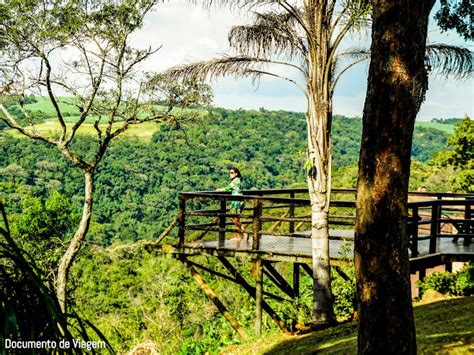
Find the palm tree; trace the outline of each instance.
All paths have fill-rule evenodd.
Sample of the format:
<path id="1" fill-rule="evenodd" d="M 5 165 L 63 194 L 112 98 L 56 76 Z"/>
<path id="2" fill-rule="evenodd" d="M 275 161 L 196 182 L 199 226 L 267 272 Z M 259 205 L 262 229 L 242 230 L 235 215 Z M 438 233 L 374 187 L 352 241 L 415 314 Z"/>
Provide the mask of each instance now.
<path id="1" fill-rule="evenodd" d="M 331 187 L 331 141 L 330 136 L 332 112 L 332 98 L 338 77 L 344 70 L 338 71 L 337 60 L 345 56 L 356 56 L 356 62 L 365 59 L 364 52 L 356 51 L 337 53 L 343 38 L 351 29 L 365 21 L 369 8 L 364 0 L 339 1 L 340 8 L 336 8 L 337 0 L 311 1 L 299 2 L 283 1 L 221 1 L 220 4 L 251 9 L 270 4 L 275 4 L 271 10 L 264 12 L 255 12 L 253 24 L 233 27 L 228 36 L 229 44 L 238 54 L 230 56 L 224 56 L 206 61 L 175 67 L 168 70 L 166 74 L 174 78 L 192 77 L 211 80 L 220 76 L 249 77 L 257 82 L 264 75 L 283 79 L 295 85 L 305 96 L 307 100 L 306 118 L 308 134 L 306 167 L 312 217 L 312 245 L 314 288 L 313 321 L 316 325 L 326 325 L 334 322 L 330 276 L 328 216 Z M 277 67 L 283 67 L 293 74 L 286 76 L 271 71 Z M 295 78 L 294 73 L 303 78 L 302 83 Z M 211 5 L 213 1 L 206 1 L 206 5 Z"/>
<path id="2" fill-rule="evenodd" d="M 331 188 L 331 140 L 330 136 L 332 113 L 332 99 L 338 79 L 352 66 L 371 57 L 369 51 L 360 49 L 341 50 L 341 42 L 351 30 L 358 29 L 367 24 L 370 7 L 366 0 L 347 0 L 289 1 L 252 0 L 230 1 L 221 0 L 218 4 L 238 8 L 253 10 L 259 7 L 274 4 L 270 11 L 254 13 L 253 24 L 233 27 L 228 36 L 229 44 L 236 54 L 223 56 L 205 61 L 173 67 L 167 71 L 167 75 L 176 78 L 194 77 L 200 80 L 212 80 L 222 76 L 248 77 L 257 82 L 262 76 L 276 77 L 291 83 L 304 94 L 307 100 L 306 120 L 308 133 L 307 152 L 307 180 L 311 202 L 312 222 L 312 246 L 314 289 L 313 320 L 314 325 L 327 325 L 333 321 L 329 250 L 328 214 Z M 465 50 L 438 45 L 431 49 L 429 63 L 434 67 L 441 66 L 447 74 L 452 70 L 462 69 L 462 64 L 458 67 L 445 65 L 463 62 L 469 52 Z M 287 69 L 290 75 L 277 74 L 274 70 L 279 67 Z M 209 7 L 214 1 L 202 1 Z M 350 64 L 341 66 L 347 59 Z M 448 55 L 455 53 L 454 59 Z"/>

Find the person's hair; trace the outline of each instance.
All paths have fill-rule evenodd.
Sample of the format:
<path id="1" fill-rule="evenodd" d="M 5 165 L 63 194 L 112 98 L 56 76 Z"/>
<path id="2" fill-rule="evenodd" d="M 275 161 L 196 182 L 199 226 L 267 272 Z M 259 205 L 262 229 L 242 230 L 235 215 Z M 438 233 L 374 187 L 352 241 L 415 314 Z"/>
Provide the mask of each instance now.
<path id="1" fill-rule="evenodd" d="M 236 177 L 242 178 L 242 176 L 238 168 L 236 168 L 234 167 L 230 169 L 230 171 L 234 171 L 235 172 L 237 176 Z"/>

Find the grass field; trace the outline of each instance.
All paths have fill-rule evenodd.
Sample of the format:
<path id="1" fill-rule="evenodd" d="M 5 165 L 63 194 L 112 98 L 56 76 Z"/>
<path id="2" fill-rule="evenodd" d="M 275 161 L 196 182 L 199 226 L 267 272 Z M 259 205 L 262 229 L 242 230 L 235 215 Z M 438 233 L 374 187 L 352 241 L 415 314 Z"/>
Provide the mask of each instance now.
<path id="1" fill-rule="evenodd" d="M 33 103 L 27 105 L 27 108 L 31 111 L 41 111 L 51 117 L 55 117 L 56 113 L 54 107 L 49 99 L 40 96 L 36 96 L 37 102 Z M 70 116 L 79 115 L 79 110 L 74 106 L 67 103 L 73 101 L 66 97 L 58 97 L 59 102 L 59 106 L 64 116 Z"/>
<path id="2" fill-rule="evenodd" d="M 432 128 L 451 134 L 454 132 L 454 125 L 431 122 L 421 121 L 416 121 L 415 126 L 417 127 L 421 127 Z"/>
<path id="3" fill-rule="evenodd" d="M 56 114 L 55 110 L 49 99 L 37 96 L 36 98 L 37 102 L 26 105 L 31 112 L 40 111 L 51 117 L 51 120 L 46 120 L 35 125 L 36 129 L 41 133 L 49 137 L 53 137 L 59 135 L 60 127 L 58 121 L 54 118 Z M 146 141 L 150 140 L 152 136 L 159 128 L 158 124 L 149 122 L 137 125 L 131 125 L 120 137 L 128 138 L 133 137 Z M 72 99 L 65 97 L 58 98 L 60 107 L 67 126 L 69 130 L 79 118 L 79 110 L 74 106 L 68 104 Z M 90 135 L 97 136 L 97 132 L 93 126 L 96 117 L 92 116 L 87 118 L 78 131 L 79 135 Z M 12 130 L 3 131 L 15 137 L 24 137 L 19 132 Z M 98 126 L 103 130 L 105 129 L 105 123 Z M 121 124 L 117 123 L 114 127 L 119 128 Z M 184 110 L 185 112 L 190 110 Z"/>
<path id="4" fill-rule="evenodd" d="M 432 303 L 415 306 L 414 312 L 417 334 L 417 346 L 419 354 L 474 354 L 474 318 L 471 313 L 474 308 L 474 297 L 466 297 L 437 301 Z M 329 354 L 357 354 L 357 322 L 350 322 L 336 327 L 299 336 L 289 336 L 281 334 L 261 339 L 251 344 L 229 347 L 221 353 L 225 354 L 312 354 L 316 353 Z"/>
<path id="5" fill-rule="evenodd" d="M 30 111 L 41 111 L 53 119 L 42 122 L 36 125 L 38 131 L 49 136 L 53 136 L 59 132 L 59 124 L 52 118 L 55 117 L 55 110 L 49 99 L 37 96 L 36 98 L 37 102 L 36 103 L 28 104 L 27 106 Z M 153 134 L 157 131 L 158 125 L 150 123 L 132 126 L 121 136 L 124 137 L 135 137 L 146 141 L 150 139 Z M 67 103 L 72 101 L 72 98 L 63 97 L 58 98 L 60 107 L 61 109 L 68 127 L 71 127 L 74 122 L 78 119 L 79 115 L 78 109 Z M 437 129 L 452 135 L 454 129 L 454 125 L 420 121 L 416 121 L 416 127 L 425 127 Z M 96 117 L 88 117 L 79 131 L 80 134 L 85 135 L 96 135 L 96 131 L 92 125 Z M 7 131 L 12 135 L 16 137 L 21 136 L 17 132 Z"/>
<path id="6" fill-rule="evenodd" d="M 132 125 L 123 133 L 118 137 L 127 138 L 133 137 L 145 141 L 149 141 L 154 133 L 159 129 L 159 124 L 148 122 L 138 125 Z M 35 125 L 36 129 L 42 134 L 48 137 L 53 137 L 58 136 L 60 129 L 59 123 L 55 121 L 45 121 L 45 122 Z M 91 123 L 84 123 L 78 130 L 79 135 L 97 136 L 97 132 Z M 5 130 L 5 132 L 16 138 L 24 137 L 22 134 L 14 130 Z M 70 130 L 74 123 L 66 121 L 66 125 Z M 105 125 L 98 125 L 104 132 L 105 128 Z M 116 128 L 121 127 L 118 123 Z"/>

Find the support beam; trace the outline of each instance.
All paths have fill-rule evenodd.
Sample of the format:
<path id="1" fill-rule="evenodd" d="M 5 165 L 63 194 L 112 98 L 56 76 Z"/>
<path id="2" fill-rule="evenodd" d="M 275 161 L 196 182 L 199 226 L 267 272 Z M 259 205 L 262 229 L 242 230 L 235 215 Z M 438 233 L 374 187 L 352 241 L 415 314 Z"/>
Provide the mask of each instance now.
<path id="1" fill-rule="evenodd" d="M 263 264 L 268 271 L 268 272 L 272 277 L 272 281 L 274 280 L 275 285 L 277 286 L 285 293 L 290 297 L 294 297 L 294 292 L 292 288 L 289 284 L 278 272 L 273 266 L 272 264 L 268 262 L 264 262 Z"/>
<path id="2" fill-rule="evenodd" d="M 226 200 L 224 199 L 220 201 L 220 207 L 219 228 L 219 247 L 223 247 L 225 243 L 226 225 L 226 215 L 225 217 L 226 211 Z"/>
<path id="3" fill-rule="evenodd" d="M 262 336 L 262 315 L 263 293 L 263 268 L 261 259 L 257 259 L 255 262 L 256 272 L 256 295 L 255 297 L 256 301 L 255 322 L 255 332 L 257 336 Z"/>
<path id="4" fill-rule="evenodd" d="M 235 283 L 239 285 L 243 286 L 241 282 L 232 277 L 216 271 L 202 265 L 196 263 L 188 259 L 188 262 L 193 266 L 209 273 L 216 276 Z M 273 293 L 263 291 L 263 295 L 272 298 L 281 302 L 287 302 L 291 300 L 272 294 Z"/>
<path id="5" fill-rule="evenodd" d="M 203 279 L 201 275 L 197 271 L 191 263 L 183 255 L 178 259 L 183 262 L 187 267 L 196 281 L 203 290 L 207 296 L 215 305 L 225 318 L 243 339 L 248 339 L 249 337 L 245 330 L 237 321 L 234 317 L 226 308 L 221 301 L 220 301 L 215 293 Z"/>
<path id="6" fill-rule="evenodd" d="M 182 247 L 184 245 L 185 239 L 186 223 L 185 218 L 186 214 L 186 199 L 184 195 L 180 193 L 179 200 L 179 207 L 178 218 L 177 222 L 179 227 L 178 232 L 178 238 L 179 240 L 178 245 Z"/>
<path id="7" fill-rule="evenodd" d="M 227 269 L 238 281 L 249 294 L 252 298 L 256 299 L 256 289 L 249 284 L 247 282 L 234 267 L 226 258 L 222 256 L 218 258 L 221 262 Z M 280 329 L 287 333 L 289 332 L 285 324 L 271 307 L 262 299 L 262 309 L 273 319 Z"/>
<path id="8" fill-rule="evenodd" d="M 311 268 L 308 264 L 302 263 L 301 265 L 303 268 L 312 279 L 313 277 L 313 272 Z"/>
<path id="9" fill-rule="evenodd" d="M 334 268 L 337 272 L 346 282 L 351 281 L 351 278 L 344 272 L 340 266 L 332 266 L 330 267 Z"/>

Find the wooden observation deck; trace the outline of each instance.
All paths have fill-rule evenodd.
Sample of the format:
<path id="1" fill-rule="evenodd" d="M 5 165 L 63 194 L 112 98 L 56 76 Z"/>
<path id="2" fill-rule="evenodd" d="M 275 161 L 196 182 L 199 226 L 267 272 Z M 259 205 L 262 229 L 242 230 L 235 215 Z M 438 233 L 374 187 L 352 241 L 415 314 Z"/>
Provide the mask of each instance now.
<path id="1" fill-rule="evenodd" d="M 287 331 L 285 324 L 265 301 L 264 296 L 280 299 L 299 297 L 300 270 L 305 270 L 312 278 L 311 238 L 310 234 L 311 224 L 310 204 L 307 189 L 275 189 L 271 190 L 247 190 L 240 197 L 218 192 L 191 192 L 181 193 L 179 199 L 179 214 L 177 219 L 178 235 L 174 244 L 159 246 L 163 252 L 171 254 L 187 265 L 196 280 L 226 318 L 241 336 L 246 337 L 245 332 L 206 283 L 197 269 L 239 284 L 256 300 L 256 333 L 260 335 L 262 310 L 266 311 L 283 331 Z M 409 217 L 407 221 L 410 232 L 409 251 L 412 280 L 422 278 L 430 268 L 444 265 L 446 270 L 451 270 L 452 263 L 474 260 L 474 243 L 470 243 L 474 235 L 474 195 L 447 193 L 420 193 L 409 193 Z M 329 218 L 330 250 L 331 266 L 341 273 L 339 265 L 351 262 L 353 251 L 355 212 L 355 189 L 333 189 L 331 199 Z M 240 216 L 246 237 L 236 241 L 237 230 L 229 218 L 237 216 L 229 213 L 229 201 L 245 200 L 245 208 Z M 253 261 L 255 271 L 255 284 L 244 279 L 228 258 L 245 258 Z M 205 255 L 216 257 L 230 274 L 223 274 L 192 261 L 192 256 Z M 288 262 L 293 264 L 292 285 L 274 267 L 275 262 Z M 282 291 L 283 296 L 264 293 L 262 280 L 265 275 Z"/>

